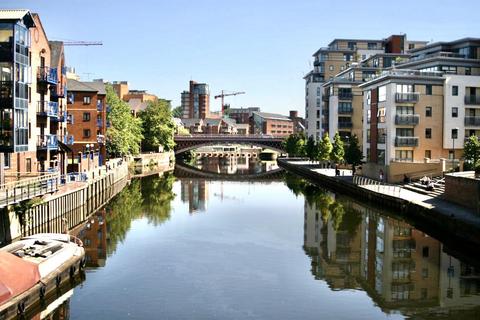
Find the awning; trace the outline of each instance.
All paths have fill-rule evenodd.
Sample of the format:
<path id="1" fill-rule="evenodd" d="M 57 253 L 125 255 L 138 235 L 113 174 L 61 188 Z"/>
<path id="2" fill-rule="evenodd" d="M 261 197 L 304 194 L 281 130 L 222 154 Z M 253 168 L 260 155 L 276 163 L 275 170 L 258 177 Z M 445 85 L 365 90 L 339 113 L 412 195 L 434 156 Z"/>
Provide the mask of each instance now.
<path id="1" fill-rule="evenodd" d="M 66 153 L 70 152 L 70 153 L 74 151 L 67 145 L 60 141 L 58 141 L 58 144 L 60 148 L 61 149 L 65 152 L 68 152 Z"/>

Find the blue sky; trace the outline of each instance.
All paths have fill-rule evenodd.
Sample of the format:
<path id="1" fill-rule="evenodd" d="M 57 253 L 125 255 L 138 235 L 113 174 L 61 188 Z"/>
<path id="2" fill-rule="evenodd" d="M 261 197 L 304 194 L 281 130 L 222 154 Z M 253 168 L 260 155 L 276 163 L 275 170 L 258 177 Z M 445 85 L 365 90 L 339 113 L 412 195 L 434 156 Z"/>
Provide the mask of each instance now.
<path id="1" fill-rule="evenodd" d="M 225 99 L 234 106 L 260 106 L 264 111 L 286 113 L 291 109 L 297 109 L 304 115 L 304 83 L 302 76 L 311 69 L 312 55 L 319 47 L 327 45 L 333 38 L 385 38 L 391 34 L 406 33 L 409 39 L 435 41 L 451 40 L 467 36 L 480 37 L 479 1 L 422 0 L 394 2 L 386 1 L 242 0 L 206 0 L 200 1 L 166 0 L 0 0 L 0 8 L 26 8 L 39 13 L 49 39 L 68 40 L 102 40 L 104 45 L 100 47 L 68 47 L 67 52 L 67 64 L 76 68 L 77 72 L 84 80 L 99 78 L 110 80 L 128 80 L 132 89 L 145 89 L 164 98 L 172 100 L 174 106 L 180 105 L 180 91 L 187 89 L 189 79 L 209 83 L 212 95 L 211 110 L 220 109 L 220 101 L 212 98 L 223 89 L 243 91 L 247 94 Z"/>

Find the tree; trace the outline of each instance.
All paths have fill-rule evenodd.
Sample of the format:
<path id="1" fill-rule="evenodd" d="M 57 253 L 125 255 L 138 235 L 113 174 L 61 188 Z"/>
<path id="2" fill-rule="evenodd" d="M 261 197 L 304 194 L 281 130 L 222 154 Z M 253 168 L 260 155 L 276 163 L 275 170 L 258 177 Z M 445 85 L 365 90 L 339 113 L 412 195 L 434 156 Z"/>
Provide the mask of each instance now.
<path id="1" fill-rule="evenodd" d="M 337 131 L 334 137 L 334 140 L 331 153 L 330 154 L 330 159 L 336 163 L 338 163 L 343 162 L 345 153 L 343 141 L 342 141 L 340 136 L 338 132 Z"/>
<path id="2" fill-rule="evenodd" d="M 316 143 L 314 138 L 312 137 L 314 136 L 310 136 L 307 141 L 305 147 L 305 153 L 306 155 L 309 159 L 311 161 L 315 160 L 316 156 Z"/>
<path id="3" fill-rule="evenodd" d="M 330 159 L 330 154 L 332 150 L 333 147 L 328 134 L 326 132 L 322 139 L 317 143 L 318 149 L 318 160 L 325 161 Z"/>
<path id="4" fill-rule="evenodd" d="M 354 166 L 361 164 L 362 162 L 363 155 L 361 150 L 360 149 L 358 138 L 355 134 L 349 139 L 349 144 L 346 149 L 345 154 L 345 158 L 346 162 Z"/>
<path id="5" fill-rule="evenodd" d="M 289 135 L 283 142 L 283 145 L 285 149 L 289 156 L 294 156 L 292 157 L 300 156 L 304 156 L 305 152 L 305 137 L 303 134 L 299 133 Z"/>
<path id="6" fill-rule="evenodd" d="M 178 107 L 173 108 L 172 112 L 172 116 L 176 118 L 181 118 L 183 114 L 183 110 L 181 106 L 176 106 Z"/>
<path id="7" fill-rule="evenodd" d="M 469 166 L 471 166 L 472 167 L 468 169 L 476 170 L 474 169 L 480 166 L 480 141 L 477 136 L 473 135 L 467 139 L 467 140 L 464 145 L 464 157 Z"/>
<path id="8" fill-rule="evenodd" d="M 117 155 L 138 154 L 140 151 L 140 144 L 143 138 L 141 120 L 132 115 L 129 105 L 125 102 L 119 99 L 111 85 L 107 85 L 106 88 L 107 94 L 106 99 L 107 103 L 110 107 L 110 111 L 107 115 L 107 119 L 110 123 L 110 127 L 108 128 L 106 133 L 107 137 L 107 150 L 110 154 Z"/>
<path id="9" fill-rule="evenodd" d="M 157 151 L 161 145 L 166 151 L 172 150 L 175 144 L 173 137 L 175 129 L 175 127 L 172 116 L 170 101 L 159 99 L 158 100 L 149 102 L 145 110 L 139 113 L 142 120 L 144 139 L 142 144 L 143 149 L 147 151 Z"/>

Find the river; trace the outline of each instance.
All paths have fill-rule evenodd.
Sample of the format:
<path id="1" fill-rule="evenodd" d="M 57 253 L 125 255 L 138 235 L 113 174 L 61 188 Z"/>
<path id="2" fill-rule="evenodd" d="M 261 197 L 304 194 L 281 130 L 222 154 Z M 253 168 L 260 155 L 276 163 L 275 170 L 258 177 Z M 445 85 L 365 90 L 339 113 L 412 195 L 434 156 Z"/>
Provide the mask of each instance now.
<path id="1" fill-rule="evenodd" d="M 219 178 L 196 176 L 194 171 L 178 170 L 174 173 L 136 179 L 100 211 L 93 215 L 79 232 L 87 250 L 88 266 L 84 281 L 76 286 L 64 302 L 51 314 L 52 318 L 68 315 L 72 319 L 401 319 L 408 318 L 431 319 L 480 319 L 480 264 L 475 257 L 467 263 L 457 256 L 447 254 L 458 248 L 446 248 L 441 242 L 414 228 L 392 213 L 368 206 L 359 201 L 320 189 L 291 174 L 254 175 L 277 170 L 273 164 L 262 164 L 252 159 L 247 168 L 244 160 L 240 161 L 241 168 L 219 170 L 227 164 L 214 160 L 208 166 L 201 164 L 196 168 L 214 170 Z M 249 175 L 248 181 L 234 181 L 220 176 L 240 173 Z"/>

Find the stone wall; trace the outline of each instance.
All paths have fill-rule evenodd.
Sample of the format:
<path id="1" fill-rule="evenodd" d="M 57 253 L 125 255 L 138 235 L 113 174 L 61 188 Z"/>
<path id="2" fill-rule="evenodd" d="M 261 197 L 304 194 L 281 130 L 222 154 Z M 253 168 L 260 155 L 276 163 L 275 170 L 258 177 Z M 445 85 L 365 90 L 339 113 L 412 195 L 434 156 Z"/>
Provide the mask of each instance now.
<path id="1" fill-rule="evenodd" d="M 477 214 L 480 215 L 480 179 L 475 179 L 475 173 L 471 171 L 444 175 L 445 177 L 445 189 L 444 198 L 447 200 L 469 208 L 474 209 Z"/>

